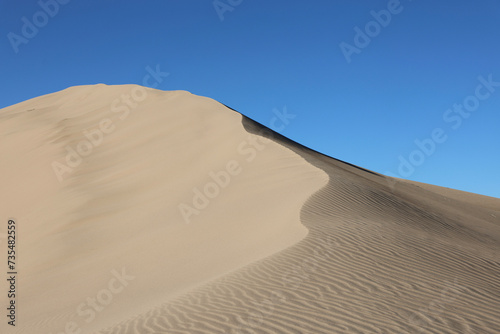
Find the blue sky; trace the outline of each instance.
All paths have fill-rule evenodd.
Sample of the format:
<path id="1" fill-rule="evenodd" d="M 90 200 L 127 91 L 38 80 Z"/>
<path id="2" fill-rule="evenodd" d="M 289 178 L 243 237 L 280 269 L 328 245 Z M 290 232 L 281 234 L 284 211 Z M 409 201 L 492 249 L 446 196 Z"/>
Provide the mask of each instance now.
<path id="1" fill-rule="evenodd" d="M 102 83 L 111 84 L 142 83 L 148 67 L 170 73 L 156 88 L 164 90 L 187 90 L 195 94 L 211 97 L 268 126 L 276 110 L 295 115 L 281 133 L 309 147 L 334 157 L 382 173 L 492 196 L 500 197 L 500 3 L 495 0 L 463 1 L 400 0 L 383 1 L 311 0 L 307 1 L 263 0 L 148 0 L 61 0 L 23 1 L 1 0 L 0 5 L 0 69 L 1 83 L 0 108 L 75 85 Z"/>

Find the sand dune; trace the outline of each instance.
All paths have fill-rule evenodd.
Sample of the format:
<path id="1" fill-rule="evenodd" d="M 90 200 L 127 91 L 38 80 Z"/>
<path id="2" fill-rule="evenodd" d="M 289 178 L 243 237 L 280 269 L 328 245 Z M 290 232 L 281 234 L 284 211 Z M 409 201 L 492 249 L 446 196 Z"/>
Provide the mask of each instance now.
<path id="1" fill-rule="evenodd" d="M 386 177 L 314 152 L 270 130 L 215 101 L 182 91 L 164 92 L 132 85 L 116 86 L 77 86 L 0 110 L 0 180 L 3 190 L 0 196 L 1 232 L 5 234 L 8 219 L 14 219 L 18 227 L 19 271 L 16 328 L 1 322 L 1 333 L 358 333 L 500 333 L 500 200 L 445 188 Z M 0 289 L 8 291 L 5 280 Z"/>

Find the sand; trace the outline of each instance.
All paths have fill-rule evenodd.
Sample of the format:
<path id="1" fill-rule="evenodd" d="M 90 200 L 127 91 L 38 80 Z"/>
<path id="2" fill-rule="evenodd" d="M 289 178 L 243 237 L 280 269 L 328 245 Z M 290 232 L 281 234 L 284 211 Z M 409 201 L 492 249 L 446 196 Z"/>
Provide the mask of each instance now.
<path id="1" fill-rule="evenodd" d="M 215 101 L 183 91 L 164 92 L 133 85 L 114 86 L 96 85 L 73 87 L 0 110 L 0 231 L 2 252 L 6 258 L 7 220 L 17 222 L 17 266 L 16 327 L 8 326 L 5 309 L 0 333 L 358 333 L 500 333 L 500 199 L 387 177 L 323 155 L 295 143 Z M 0 284 L 3 305 L 8 305 L 6 279 Z"/>

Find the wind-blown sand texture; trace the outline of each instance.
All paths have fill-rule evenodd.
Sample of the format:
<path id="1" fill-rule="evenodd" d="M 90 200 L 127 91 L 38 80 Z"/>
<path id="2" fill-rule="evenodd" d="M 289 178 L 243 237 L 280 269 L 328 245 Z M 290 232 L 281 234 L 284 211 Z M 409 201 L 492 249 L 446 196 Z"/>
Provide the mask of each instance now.
<path id="1" fill-rule="evenodd" d="M 0 333 L 338 333 L 500 333 L 500 200 L 450 189 L 386 177 L 315 152 L 276 133 L 213 100 L 181 91 L 163 92 L 132 85 L 116 86 L 97 85 L 73 87 L 0 110 L 0 205 L 1 233 L 6 234 L 7 219 L 15 219 L 18 227 L 19 273 L 18 319 L 15 329 L 2 320 Z M 53 162 L 64 164 L 68 145 L 75 150 L 88 132 L 100 126 L 107 130 L 99 143 L 58 181 Z M 192 200 L 207 187 L 213 198 L 198 199 L 198 210 Z M 187 218 L 181 212 L 182 203 L 198 211 Z M 214 175 L 230 175 L 217 184 Z M 6 281 L 2 281 L 1 292 L 8 290 Z"/>

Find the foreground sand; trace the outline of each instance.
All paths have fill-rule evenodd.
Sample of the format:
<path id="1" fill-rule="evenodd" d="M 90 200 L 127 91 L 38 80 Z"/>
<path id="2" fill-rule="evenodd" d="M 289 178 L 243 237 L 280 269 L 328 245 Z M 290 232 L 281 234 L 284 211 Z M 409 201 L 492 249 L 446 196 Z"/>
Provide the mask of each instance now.
<path id="1" fill-rule="evenodd" d="M 7 219 L 15 218 L 19 231 L 19 272 L 18 323 L 14 330 L 2 320 L 0 333 L 285 333 L 500 333 L 500 200 L 419 183 L 393 179 L 332 159 L 296 144 L 212 100 L 180 91 L 163 92 L 131 86 L 95 86 L 75 87 L 0 110 L 0 155 L 7 158 L 0 165 L 1 196 L 0 231 L 5 236 Z M 101 124 L 104 136 L 92 137 L 97 145 L 73 167 L 57 177 L 53 167 L 65 163 L 68 145 L 74 148 Z M 2 282 L 1 291 L 7 291 L 6 282 Z M 210 196 L 198 195 L 206 190 Z"/>

